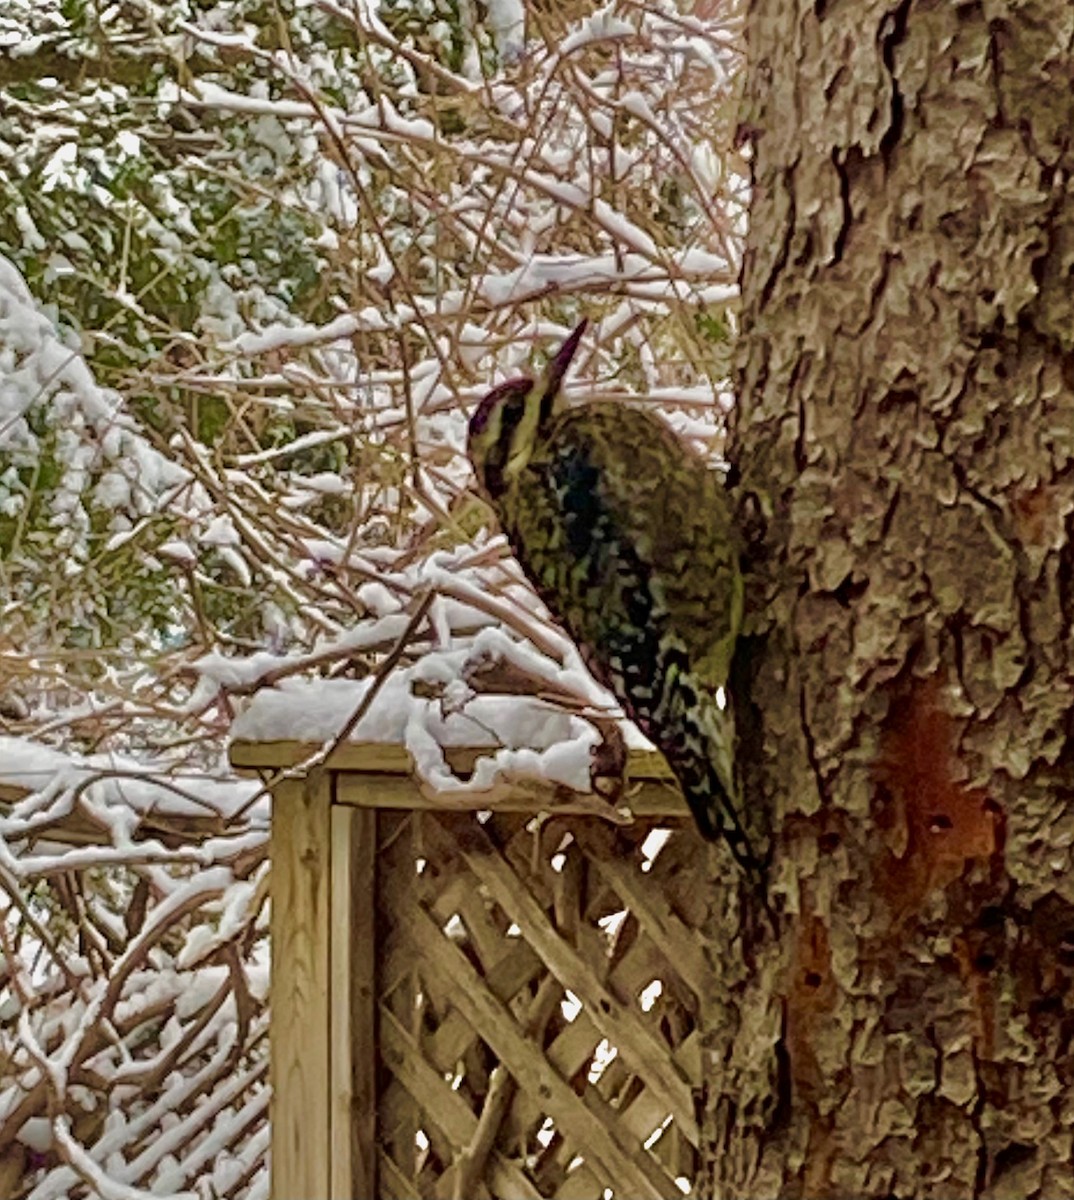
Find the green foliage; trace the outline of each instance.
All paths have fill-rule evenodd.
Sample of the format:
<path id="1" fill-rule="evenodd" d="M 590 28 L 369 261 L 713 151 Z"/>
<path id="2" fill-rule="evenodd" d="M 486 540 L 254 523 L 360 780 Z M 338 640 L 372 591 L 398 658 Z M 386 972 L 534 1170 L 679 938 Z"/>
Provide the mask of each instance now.
<path id="1" fill-rule="evenodd" d="M 463 74 L 477 61 L 490 70 L 496 65 L 496 49 L 487 29 L 475 23 L 472 15 L 474 6 L 457 0 L 384 0 L 383 15 L 386 25 L 398 36 L 410 42 L 433 59 L 442 63 L 452 71 Z"/>
<path id="2" fill-rule="evenodd" d="M 731 332 L 728 322 L 726 313 L 722 308 L 713 311 L 705 310 L 698 311 L 695 315 L 696 326 L 699 334 L 705 341 L 717 345 L 724 345 L 730 340 Z"/>
<path id="3" fill-rule="evenodd" d="M 280 4 L 273 0 L 0 0 L 0 727 L 37 764 L 42 790 L 1 834 L 6 862 L 46 871 L 44 891 L 6 870 L 8 956 L 24 965 L 0 997 L 21 1019 L 5 1045 L 15 1082 L 8 1107 L 43 1130 L 63 1120 L 83 1159 L 53 1149 L 16 1183 L 21 1196 L 82 1190 L 71 1163 L 109 1175 L 159 1140 L 147 1114 L 172 1111 L 177 1073 L 193 1086 L 186 1147 L 173 1145 L 135 1182 L 149 1193 L 265 1194 L 261 1117 L 237 1122 L 213 1168 L 201 1151 L 219 1140 L 220 1113 L 263 1095 L 264 1078 L 249 1071 L 241 1099 L 232 1085 L 265 1050 L 264 867 L 256 862 L 267 802 L 219 778 L 225 737 L 253 691 L 301 674 L 356 678 L 394 661 L 411 677 L 415 736 L 460 720 L 500 736 L 470 704 L 492 646 L 515 646 L 533 684 L 558 695 L 567 640 L 545 622 L 496 539 L 465 457 L 466 415 L 490 384 L 540 358 L 563 325 L 589 317 L 584 376 L 617 405 L 658 393 L 694 443 L 718 442 L 735 254 L 722 231 L 741 227 L 742 178 L 722 158 L 733 128 L 733 51 L 665 0 L 529 8 L 529 43 L 518 6 L 454 0 Z M 53 1086 L 104 1028 L 89 1087 Z M 602 701 L 578 671 L 569 672 L 573 714 Z M 56 870 L 66 818 L 76 821 L 69 869 Z M 88 763 L 25 744 L 29 738 L 95 757 Z M 175 789 L 146 786 L 145 770 L 172 774 Z M 60 1073 L 40 1087 L 40 1046 Z M 101 858 L 86 843 L 86 821 L 101 828 Z M 49 925 L 54 947 L 25 916 L 31 910 Z M 196 912 L 173 889 L 189 880 Z M 118 1144 L 120 1116 L 135 1140 Z"/>
<path id="4" fill-rule="evenodd" d="M 721 305 L 693 301 L 673 256 L 696 247 L 712 204 L 681 140 L 690 122 L 714 139 L 731 126 L 719 105 L 683 104 L 661 139 L 652 132 L 676 78 L 702 96 L 713 80 L 675 57 L 679 26 L 643 9 L 611 17 L 621 80 L 612 82 L 600 30 L 571 54 L 571 72 L 590 72 L 577 92 L 554 57 L 520 59 L 522 28 L 493 29 L 483 6 L 460 0 L 386 0 L 375 22 L 314 6 L 283 8 L 263 0 L 99 7 L 76 0 L 17 1 L 0 16 L 0 35 L 32 46 L 0 81 L 0 253 L 29 289 L 9 327 L 0 314 L 0 372 L 15 370 L 7 403 L 17 415 L 0 446 L 0 584 L 13 599 L 6 626 L 26 646 L 133 647 L 152 657 L 164 646 L 255 648 L 278 636 L 283 613 L 291 635 L 312 639 L 356 611 L 352 592 L 326 583 L 322 559 L 398 544 L 404 561 L 475 534 L 475 512 L 457 498 L 466 481 L 460 413 L 448 403 L 515 362 L 536 318 L 559 323 L 619 303 L 605 276 L 613 260 L 645 281 L 634 299 L 664 350 L 681 349 L 693 375 L 728 334 Z M 605 350 L 603 375 L 617 387 L 642 391 L 656 382 L 640 339 L 623 336 Z M 647 267 L 616 221 L 659 248 Z M 649 115 L 635 119 L 619 102 L 640 95 Z M 594 218 L 597 201 L 616 216 L 610 225 Z"/>

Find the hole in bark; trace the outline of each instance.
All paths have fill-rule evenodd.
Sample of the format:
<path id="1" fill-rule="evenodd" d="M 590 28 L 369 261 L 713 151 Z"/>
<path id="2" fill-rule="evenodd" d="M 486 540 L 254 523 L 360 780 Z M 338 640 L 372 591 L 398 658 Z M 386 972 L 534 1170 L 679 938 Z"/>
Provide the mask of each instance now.
<path id="1" fill-rule="evenodd" d="M 1051 258 L 1051 254 L 1040 253 L 1030 259 L 1030 270 L 1035 282 L 1039 285 L 1044 282 L 1046 268 Z M 1031 254 L 1033 249 L 1042 249 L 1039 245 L 1027 248 Z"/>
<path id="2" fill-rule="evenodd" d="M 987 905 L 981 909 L 977 923 L 980 928 L 985 929 L 992 929 L 1000 927 L 1004 924 L 1004 913 L 1002 908 L 997 905 Z"/>
<path id="3" fill-rule="evenodd" d="M 841 837 L 837 832 L 831 831 L 821 835 L 818 840 L 818 845 L 822 852 L 826 853 L 832 853 L 841 843 Z"/>
<path id="4" fill-rule="evenodd" d="M 1069 966 L 1074 965 L 1074 933 L 1068 930 L 1060 942 L 1057 951 L 1057 957 L 1060 963 L 1065 966 Z"/>
<path id="5" fill-rule="evenodd" d="M 928 823 L 929 831 L 936 832 L 953 829 L 953 824 L 951 819 L 946 813 L 938 813 L 932 815 Z"/>
<path id="6" fill-rule="evenodd" d="M 904 388 L 896 388 L 888 391 L 886 395 L 879 401 L 878 409 L 882 414 L 904 405 L 910 406 L 918 404 L 919 396 L 915 390 Z"/>
<path id="7" fill-rule="evenodd" d="M 886 158 L 898 144 L 901 137 L 904 117 L 904 101 L 899 86 L 900 72 L 896 69 L 895 50 L 905 40 L 908 14 L 911 6 L 908 0 L 900 0 L 899 5 L 886 15 L 880 26 L 878 41 L 884 63 L 891 81 L 891 94 L 889 124 L 880 141 L 879 148 L 882 155 Z"/>
<path id="8" fill-rule="evenodd" d="M 996 1153 L 993 1162 L 993 1172 L 992 1177 L 993 1183 L 1002 1174 L 1033 1158 L 1036 1154 L 1036 1148 L 1030 1145 L 1015 1142 L 1005 1146 Z"/>
<path id="9" fill-rule="evenodd" d="M 845 609 L 849 607 L 852 602 L 862 596 L 868 589 L 868 581 L 864 579 L 855 580 L 852 576 L 847 576 L 832 593 L 837 602 Z"/>
<path id="10" fill-rule="evenodd" d="M 822 981 L 821 975 L 815 971 L 806 971 L 804 978 L 805 985 L 811 988 L 816 988 L 820 986 Z"/>
<path id="11" fill-rule="evenodd" d="M 988 973 L 996 966 L 996 956 L 990 952 L 982 951 L 975 956 L 973 960 L 973 965 L 976 970 L 983 973 Z"/>
<path id="12" fill-rule="evenodd" d="M 1050 993 L 1033 1000 L 1030 1005 L 1030 1012 L 1034 1016 L 1062 1014 L 1065 1010 L 1065 1002 L 1061 995 L 1054 993 Z"/>

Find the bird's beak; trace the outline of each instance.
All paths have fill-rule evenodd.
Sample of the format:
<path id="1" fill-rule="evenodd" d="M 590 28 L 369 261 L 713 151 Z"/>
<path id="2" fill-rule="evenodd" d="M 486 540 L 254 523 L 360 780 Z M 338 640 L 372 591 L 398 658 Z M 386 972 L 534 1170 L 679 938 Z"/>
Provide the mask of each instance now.
<path id="1" fill-rule="evenodd" d="M 549 364 L 545 376 L 542 392 L 543 396 L 554 396 L 558 391 L 588 324 L 587 320 L 583 319 L 570 335 L 557 352 Z"/>

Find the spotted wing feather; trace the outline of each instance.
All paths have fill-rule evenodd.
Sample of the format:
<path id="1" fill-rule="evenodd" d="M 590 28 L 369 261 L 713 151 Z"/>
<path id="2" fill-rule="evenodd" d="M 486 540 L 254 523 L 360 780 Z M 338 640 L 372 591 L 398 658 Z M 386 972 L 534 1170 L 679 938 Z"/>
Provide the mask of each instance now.
<path id="1" fill-rule="evenodd" d="M 680 782 L 701 831 L 709 838 L 724 837 L 741 862 L 751 855 L 736 811 L 731 714 L 717 704 L 716 692 L 725 682 L 741 615 L 742 595 L 727 499 L 718 478 L 657 417 L 619 405 L 595 403 L 565 411 L 548 430 L 520 478 L 503 525 L 513 549 L 546 604 L 576 642 L 593 673 L 615 694 L 631 717 L 664 754 Z"/>

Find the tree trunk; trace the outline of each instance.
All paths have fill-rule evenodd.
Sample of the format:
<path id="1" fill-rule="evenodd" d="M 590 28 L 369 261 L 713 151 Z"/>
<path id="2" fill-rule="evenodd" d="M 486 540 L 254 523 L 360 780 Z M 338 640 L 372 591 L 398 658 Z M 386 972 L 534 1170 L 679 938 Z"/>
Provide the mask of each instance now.
<path id="1" fill-rule="evenodd" d="M 713 1165 L 708 1191 L 729 1196 L 1057 1197 L 1074 1195 L 1074 885 L 1070 849 L 1074 834 L 1074 575 L 1070 547 L 1074 507 L 1074 152 L 1074 6 L 1054 0 L 752 0 L 747 23 L 750 71 L 742 132 L 753 145 L 754 202 L 743 280 L 744 365 L 732 444 L 740 509 L 754 533 L 749 552 L 752 633 L 739 660 L 737 698 L 749 806 L 772 824 L 772 904 L 782 911 L 778 940 L 757 920 L 741 935 L 751 970 L 735 978 L 708 1041 L 710 1085 L 704 1112 Z"/>

